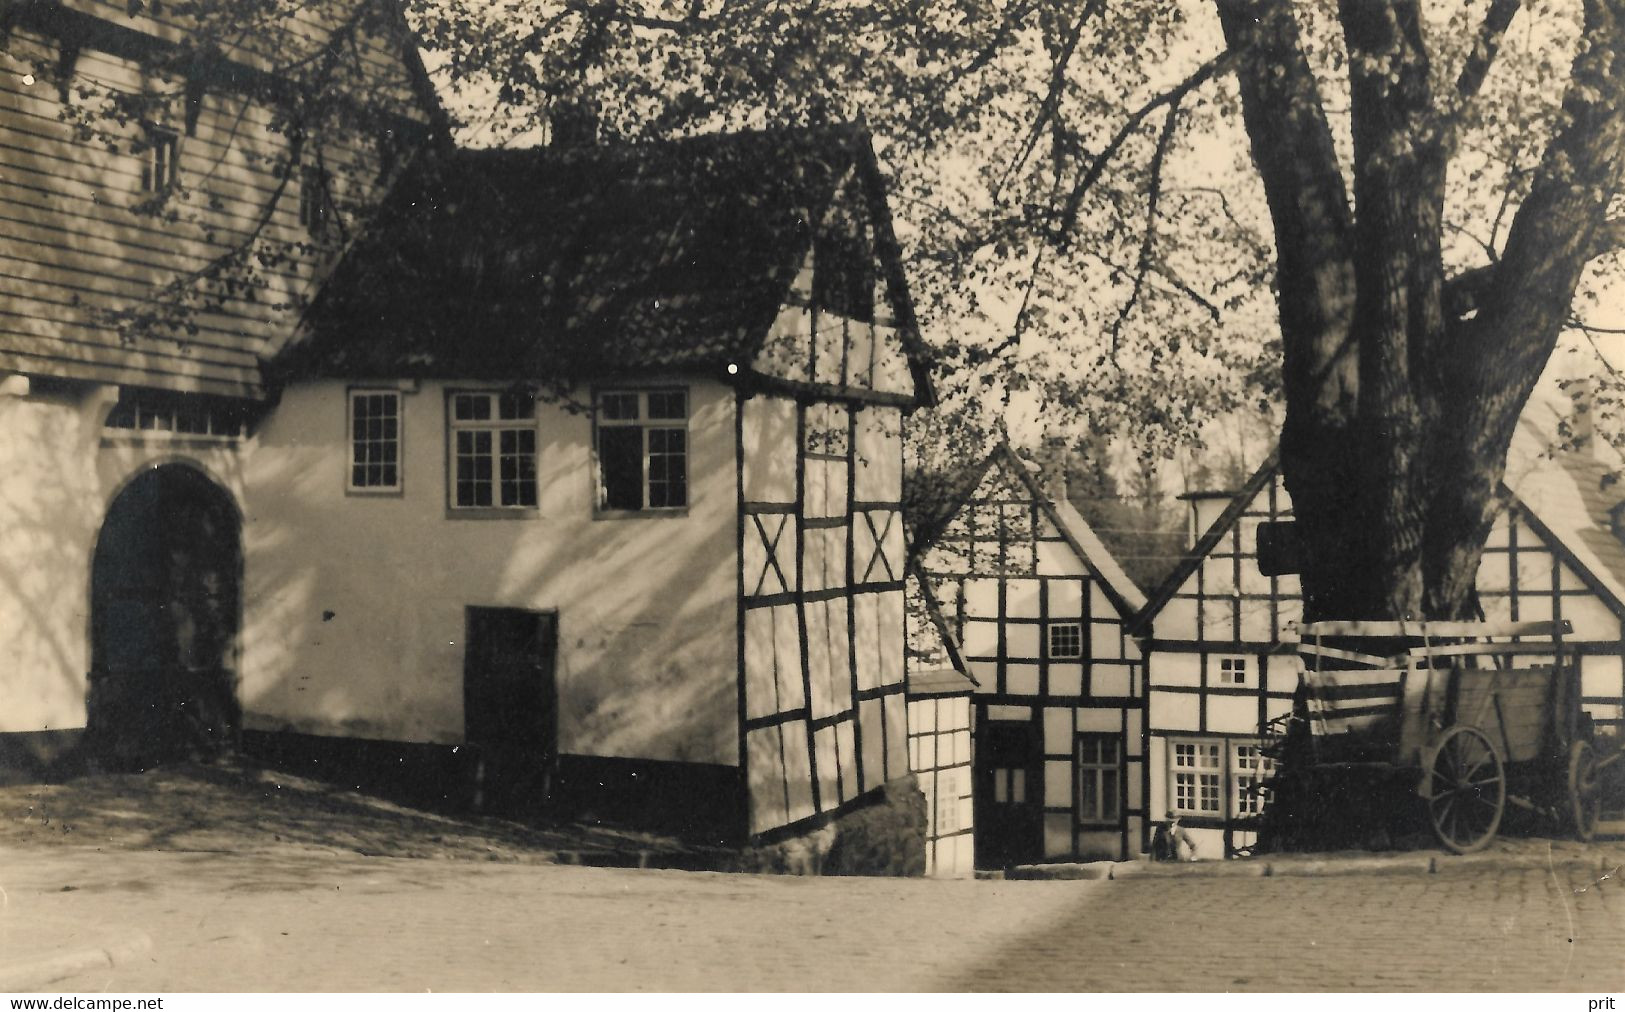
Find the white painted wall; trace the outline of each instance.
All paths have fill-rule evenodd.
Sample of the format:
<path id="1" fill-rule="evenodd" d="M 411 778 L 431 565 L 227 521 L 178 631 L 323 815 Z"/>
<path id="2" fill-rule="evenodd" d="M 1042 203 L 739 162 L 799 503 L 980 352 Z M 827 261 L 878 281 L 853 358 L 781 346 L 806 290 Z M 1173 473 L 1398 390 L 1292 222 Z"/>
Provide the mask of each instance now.
<path id="1" fill-rule="evenodd" d="M 96 541 L 109 504 L 137 473 L 157 465 L 179 462 L 205 473 L 240 504 L 243 496 L 237 448 L 223 440 L 177 438 L 165 433 L 131 433 L 103 430 L 103 422 L 116 396 L 115 387 L 87 386 L 53 390 L 36 380 L 25 395 L 20 376 L 9 381 L 19 393 L 0 393 L 0 701 L 0 732 L 76 729 L 85 727 L 86 680 L 90 664 L 90 573 Z"/>
<path id="2" fill-rule="evenodd" d="M 98 517 L 94 449 L 101 414 L 78 396 L 32 397 L 0 395 L 0 701 L 0 731 L 37 731 L 84 727 L 86 674 L 88 667 L 88 560 Z"/>
<path id="3" fill-rule="evenodd" d="M 670 382 L 690 388 L 688 514 L 594 520 L 590 418 L 555 405 L 538 405 L 539 510 L 513 519 L 447 519 L 446 390 L 490 388 L 491 384 L 426 382 L 403 398 L 402 495 L 347 495 L 347 385 L 338 381 L 303 383 L 287 391 L 248 455 L 246 480 L 253 493 L 247 519 L 243 701 L 246 727 L 326 735 L 452 744 L 463 741 L 463 609 L 469 605 L 558 610 L 559 748 L 568 754 L 738 764 L 736 609 L 737 580 L 734 394 L 721 384 Z"/>

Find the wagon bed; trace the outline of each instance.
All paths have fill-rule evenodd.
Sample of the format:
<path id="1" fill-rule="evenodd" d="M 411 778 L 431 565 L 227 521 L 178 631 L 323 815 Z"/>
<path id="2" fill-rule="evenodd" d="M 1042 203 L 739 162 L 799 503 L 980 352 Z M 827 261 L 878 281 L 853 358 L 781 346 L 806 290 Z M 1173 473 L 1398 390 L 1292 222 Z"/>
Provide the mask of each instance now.
<path id="1" fill-rule="evenodd" d="M 1366 767 L 1416 772 L 1418 793 L 1441 844 L 1459 853 L 1479 849 L 1494 838 L 1508 803 L 1566 820 L 1582 838 L 1589 839 L 1597 822 L 1600 765 L 1591 743 L 1590 721 L 1581 710 L 1577 667 L 1565 661 L 1562 638 L 1571 631 L 1567 622 L 1511 623 L 1365 623 L 1327 622 L 1302 626 L 1298 651 L 1304 663 L 1302 720 L 1308 724 L 1311 766 Z M 1550 803 L 1566 794 L 1566 804 Z"/>

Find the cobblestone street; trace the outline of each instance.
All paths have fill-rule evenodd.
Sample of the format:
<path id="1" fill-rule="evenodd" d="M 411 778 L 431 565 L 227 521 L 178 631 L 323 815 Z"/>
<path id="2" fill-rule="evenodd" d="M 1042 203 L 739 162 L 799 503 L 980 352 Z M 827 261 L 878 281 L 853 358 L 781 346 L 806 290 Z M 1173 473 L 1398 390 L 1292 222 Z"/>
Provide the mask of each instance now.
<path id="1" fill-rule="evenodd" d="M 774 990 L 929 989 L 1196 990 L 1621 990 L 1625 985 L 1625 902 L 1619 882 L 1564 870 L 1477 864 L 1429 874 L 1366 874 L 1295 878 L 1191 877 L 1039 882 L 810 879 L 356 857 L 348 855 L 100 852 L 86 847 L 5 853 L 0 951 L 99 945 L 131 933 L 151 937 L 150 949 L 115 965 L 51 984 L 52 991 L 291 990 Z"/>

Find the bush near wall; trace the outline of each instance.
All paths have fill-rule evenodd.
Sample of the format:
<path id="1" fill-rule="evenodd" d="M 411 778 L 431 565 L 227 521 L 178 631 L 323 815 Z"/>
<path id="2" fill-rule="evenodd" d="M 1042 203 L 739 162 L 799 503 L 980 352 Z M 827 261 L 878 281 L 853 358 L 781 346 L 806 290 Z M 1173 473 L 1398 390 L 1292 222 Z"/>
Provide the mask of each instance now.
<path id="1" fill-rule="evenodd" d="M 887 784 L 864 804 L 841 815 L 821 827 L 776 842 L 747 848 L 740 854 L 740 871 L 803 875 L 853 875 L 895 877 L 924 876 L 927 806 L 914 775 L 910 774 Z"/>

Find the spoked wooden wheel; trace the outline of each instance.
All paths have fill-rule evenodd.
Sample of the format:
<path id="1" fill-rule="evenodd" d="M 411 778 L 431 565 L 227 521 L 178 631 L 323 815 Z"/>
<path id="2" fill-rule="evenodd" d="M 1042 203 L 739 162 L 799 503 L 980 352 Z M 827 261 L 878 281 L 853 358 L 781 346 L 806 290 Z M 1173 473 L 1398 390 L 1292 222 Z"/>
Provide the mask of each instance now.
<path id="1" fill-rule="evenodd" d="M 1573 829 L 1579 841 L 1589 842 L 1594 836 L 1600 815 L 1601 799 L 1601 781 L 1599 776 L 1595 748 L 1587 741 L 1574 741 L 1570 748 L 1567 780 Z"/>
<path id="2" fill-rule="evenodd" d="M 1433 748 L 1426 754 L 1421 792 L 1436 836 L 1447 849 L 1462 854 L 1478 850 L 1488 844 L 1496 835 L 1506 805 L 1506 782 L 1502 758 L 1487 735 L 1476 727 L 1458 725 L 1449 729 Z"/>

